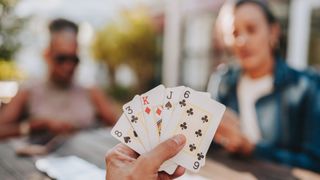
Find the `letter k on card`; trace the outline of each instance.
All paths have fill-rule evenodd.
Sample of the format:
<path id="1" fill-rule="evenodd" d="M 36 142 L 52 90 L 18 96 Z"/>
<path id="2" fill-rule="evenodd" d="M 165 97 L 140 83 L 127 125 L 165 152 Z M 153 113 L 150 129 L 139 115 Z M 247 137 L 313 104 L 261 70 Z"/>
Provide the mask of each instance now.
<path id="1" fill-rule="evenodd" d="M 143 114 L 146 121 L 147 125 L 148 134 L 150 138 L 152 144 L 151 145 L 152 148 L 156 146 L 158 144 L 159 140 L 159 136 L 161 128 L 161 124 L 162 120 L 161 116 L 163 100 L 164 100 L 165 88 L 163 85 L 160 85 L 142 95 L 141 96 L 141 103 L 143 107 Z"/>

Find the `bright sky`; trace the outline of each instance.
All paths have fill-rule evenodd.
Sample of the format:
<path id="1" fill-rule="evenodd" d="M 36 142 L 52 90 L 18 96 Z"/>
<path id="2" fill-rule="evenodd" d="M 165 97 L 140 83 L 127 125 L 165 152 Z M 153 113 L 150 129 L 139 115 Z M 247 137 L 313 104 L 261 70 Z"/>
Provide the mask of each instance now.
<path id="1" fill-rule="evenodd" d="M 100 25 L 105 23 L 109 18 L 114 18 L 117 12 L 121 9 L 142 3 L 151 3 L 157 0 L 24 0 L 19 2 L 16 11 L 18 15 L 24 17 L 32 15 L 35 16 L 41 16 L 47 19 L 51 19 L 57 17 L 64 17 L 72 20 L 78 22 L 86 21 L 91 23 L 93 26 L 97 27 Z"/>

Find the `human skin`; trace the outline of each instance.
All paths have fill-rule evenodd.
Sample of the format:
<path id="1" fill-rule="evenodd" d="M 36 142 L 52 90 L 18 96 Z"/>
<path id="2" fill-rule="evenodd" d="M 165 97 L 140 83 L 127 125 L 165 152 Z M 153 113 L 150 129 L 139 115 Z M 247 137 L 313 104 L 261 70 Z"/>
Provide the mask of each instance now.
<path id="1" fill-rule="evenodd" d="M 145 154 L 139 156 L 136 152 L 131 149 L 123 144 L 119 144 L 117 145 L 107 153 L 105 158 L 106 162 L 106 171 L 107 169 L 106 178 L 108 180 L 138 180 L 142 179 L 149 180 L 162 180 L 173 179 L 178 177 L 184 174 L 185 169 L 179 166 L 173 174 L 169 175 L 164 172 L 157 172 L 162 164 L 162 163 L 174 156 L 183 148 L 186 142 L 185 136 L 181 135 L 177 135 L 160 144 L 155 148 L 149 152 Z"/>

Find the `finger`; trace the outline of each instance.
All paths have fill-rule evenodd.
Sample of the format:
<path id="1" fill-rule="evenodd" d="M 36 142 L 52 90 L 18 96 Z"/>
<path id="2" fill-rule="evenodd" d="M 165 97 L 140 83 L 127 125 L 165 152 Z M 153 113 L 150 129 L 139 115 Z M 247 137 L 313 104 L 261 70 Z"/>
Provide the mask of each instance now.
<path id="1" fill-rule="evenodd" d="M 232 146 L 226 146 L 225 149 L 230 153 L 235 153 L 239 150 L 238 149 Z"/>
<path id="2" fill-rule="evenodd" d="M 161 180 L 170 180 L 173 178 L 170 178 L 170 177 L 167 173 L 163 172 L 159 172 L 158 174 L 158 178 L 156 179 Z"/>
<path id="3" fill-rule="evenodd" d="M 178 167 L 172 175 L 167 174 L 166 172 L 162 171 L 158 173 L 158 179 L 162 180 L 173 179 L 177 178 L 181 176 L 185 173 L 185 168 L 184 168 L 180 166 L 178 166 Z"/>
<path id="4" fill-rule="evenodd" d="M 138 158 L 139 154 L 137 153 L 133 150 L 127 146 L 121 143 L 122 144 L 119 144 L 118 148 L 117 148 L 119 152 L 120 152 L 127 155 L 128 156 L 133 158 L 136 159 Z"/>
<path id="5" fill-rule="evenodd" d="M 153 170 L 151 171 L 157 172 L 162 163 L 174 156 L 184 147 L 186 140 L 185 136 L 183 135 L 177 135 L 163 142 L 151 151 L 141 156 L 140 155 L 140 159 L 141 163 L 146 164 L 144 163 L 149 163 L 148 166 Z"/>
<path id="6" fill-rule="evenodd" d="M 173 174 L 169 176 L 171 178 L 169 179 L 174 179 L 179 177 L 183 175 L 185 173 L 186 169 L 184 167 L 178 166 L 178 167 Z"/>
<path id="7" fill-rule="evenodd" d="M 105 156 L 105 161 L 106 163 L 116 159 L 119 160 L 127 160 L 131 161 L 137 158 L 138 157 L 137 153 L 136 153 L 128 147 L 120 143 L 121 144 L 118 144 L 108 151 Z"/>

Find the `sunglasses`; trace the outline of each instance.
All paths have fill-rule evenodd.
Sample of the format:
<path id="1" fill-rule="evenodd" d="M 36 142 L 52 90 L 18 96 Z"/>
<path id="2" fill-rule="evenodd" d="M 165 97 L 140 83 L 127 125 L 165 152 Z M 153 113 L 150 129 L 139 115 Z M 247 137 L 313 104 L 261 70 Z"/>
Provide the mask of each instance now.
<path id="1" fill-rule="evenodd" d="M 79 59 L 77 55 L 71 55 L 63 54 L 59 54 L 55 56 L 54 55 L 54 59 L 57 64 L 62 64 L 66 62 L 70 62 L 76 64 L 80 63 L 79 62 Z"/>

